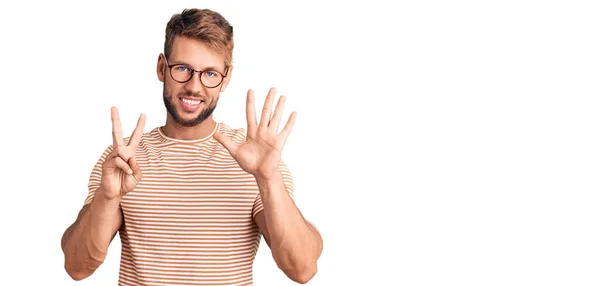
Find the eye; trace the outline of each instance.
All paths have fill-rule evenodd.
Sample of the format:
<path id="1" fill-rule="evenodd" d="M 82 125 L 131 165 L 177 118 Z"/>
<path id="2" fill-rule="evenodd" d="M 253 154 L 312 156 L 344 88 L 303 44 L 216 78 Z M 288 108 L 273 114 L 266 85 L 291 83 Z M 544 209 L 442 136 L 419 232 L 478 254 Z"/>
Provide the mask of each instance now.
<path id="1" fill-rule="evenodd" d="M 212 71 L 207 71 L 205 72 L 206 76 L 211 77 L 215 77 L 217 76 L 216 72 Z"/>
<path id="2" fill-rule="evenodd" d="M 185 66 L 179 65 L 181 66 L 177 66 L 175 67 L 177 71 L 182 72 L 189 71 L 189 68 Z"/>

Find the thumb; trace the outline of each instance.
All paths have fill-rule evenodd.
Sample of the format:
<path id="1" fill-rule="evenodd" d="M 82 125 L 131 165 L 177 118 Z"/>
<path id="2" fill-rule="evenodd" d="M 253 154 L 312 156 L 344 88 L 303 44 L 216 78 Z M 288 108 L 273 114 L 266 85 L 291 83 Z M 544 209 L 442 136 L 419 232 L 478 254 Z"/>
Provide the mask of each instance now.
<path id="1" fill-rule="evenodd" d="M 238 145 L 225 135 L 219 132 L 215 132 L 213 136 L 215 139 L 217 141 L 227 149 L 232 156 L 235 156 L 236 150 L 237 152 Z"/>

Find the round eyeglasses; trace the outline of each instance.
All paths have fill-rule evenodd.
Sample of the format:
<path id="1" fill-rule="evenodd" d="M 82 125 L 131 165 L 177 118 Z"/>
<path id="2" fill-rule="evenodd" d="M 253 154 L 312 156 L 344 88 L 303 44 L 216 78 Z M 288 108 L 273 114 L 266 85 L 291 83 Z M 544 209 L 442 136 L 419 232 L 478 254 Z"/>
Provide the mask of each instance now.
<path id="1" fill-rule="evenodd" d="M 214 70 L 196 70 L 185 64 L 177 64 L 169 65 L 165 55 L 163 55 L 168 68 L 172 79 L 177 82 L 181 83 L 185 83 L 193 78 L 194 73 L 198 73 L 200 78 L 201 83 L 208 88 L 214 88 L 220 85 L 224 79 L 227 75 Z"/>

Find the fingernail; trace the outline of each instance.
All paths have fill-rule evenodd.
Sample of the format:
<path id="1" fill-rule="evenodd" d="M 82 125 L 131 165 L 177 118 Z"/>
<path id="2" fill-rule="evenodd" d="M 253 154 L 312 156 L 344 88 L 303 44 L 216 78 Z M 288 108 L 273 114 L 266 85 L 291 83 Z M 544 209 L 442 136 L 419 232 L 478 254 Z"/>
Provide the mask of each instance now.
<path id="1" fill-rule="evenodd" d="M 130 176 L 133 172 L 131 169 L 128 169 L 128 173 Z"/>

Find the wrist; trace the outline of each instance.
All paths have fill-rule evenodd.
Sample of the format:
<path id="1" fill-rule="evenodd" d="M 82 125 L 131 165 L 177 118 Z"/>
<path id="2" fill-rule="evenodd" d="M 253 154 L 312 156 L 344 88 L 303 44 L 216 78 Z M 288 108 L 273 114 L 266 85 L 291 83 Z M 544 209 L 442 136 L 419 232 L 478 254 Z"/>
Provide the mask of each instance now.
<path id="1" fill-rule="evenodd" d="M 278 173 L 275 175 L 254 175 L 254 177 L 259 187 L 263 187 L 261 186 L 267 187 L 271 186 L 283 181 L 280 174 Z"/>
<path id="2" fill-rule="evenodd" d="M 285 189 L 282 176 L 279 172 L 276 176 L 265 177 L 261 176 L 254 176 L 258 187 L 260 192 L 263 196 L 269 194 L 278 194 L 280 189 L 282 192 L 280 193 L 285 193 Z"/>
<path id="3" fill-rule="evenodd" d="M 96 209 L 99 209 L 107 211 L 114 210 L 118 209 L 120 204 L 120 196 L 117 196 L 113 198 L 107 195 L 103 187 L 101 186 L 96 190 L 92 203 L 92 207 Z"/>
<path id="4" fill-rule="evenodd" d="M 252 174 L 255 178 L 258 181 L 265 182 L 276 181 L 281 179 L 281 174 L 279 170 L 280 169 L 275 169 L 275 170 L 268 172 L 261 173 L 257 172 L 253 174 Z"/>

